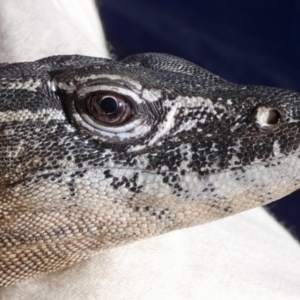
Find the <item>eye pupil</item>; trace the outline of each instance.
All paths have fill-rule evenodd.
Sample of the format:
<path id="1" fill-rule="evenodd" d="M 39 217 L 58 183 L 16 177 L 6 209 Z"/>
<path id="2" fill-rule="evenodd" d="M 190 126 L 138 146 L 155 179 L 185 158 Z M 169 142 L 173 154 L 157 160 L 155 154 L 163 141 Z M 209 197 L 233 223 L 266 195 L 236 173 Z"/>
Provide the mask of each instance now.
<path id="1" fill-rule="evenodd" d="M 99 104 L 100 107 L 103 112 L 107 114 L 111 114 L 115 112 L 117 112 L 116 111 L 118 107 L 118 103 L 116 99 L 112 97 L 106 97 L 102 98 Z"/>

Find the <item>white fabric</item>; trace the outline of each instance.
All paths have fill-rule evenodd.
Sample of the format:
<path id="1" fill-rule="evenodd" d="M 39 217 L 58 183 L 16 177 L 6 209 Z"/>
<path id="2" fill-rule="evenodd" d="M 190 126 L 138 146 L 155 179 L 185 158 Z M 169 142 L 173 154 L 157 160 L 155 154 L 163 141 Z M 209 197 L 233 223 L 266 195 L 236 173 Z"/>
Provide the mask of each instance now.
<path id="1" fill-rule="evenodd" d="M 174 232 L 102 252 L 93 258 L 67 269 L 28 280 L 11 287 L 0 290 L 0 299 L 41 300 L 63 299 L 82 300 L 161 299 L 167 300 L 188 299 L 254 299 L 273 300 L 300 299 L 300 246 L 276 221 L 260 208 L 205 225 Z M 47 55 L 72 53 L 92 55 L 107 56 L 101 25 L 97 23 L 95 10 L 92 1 L 68 0 L 33 0 L 29 1 L 19 0 L 0 0 L 1 61 L 19 61 L 36 59 Z"/>
<path id="2" fill-rule="evenodd" d="M 103 31 L 93 0 L 32 0 L 28 1 L 20 0 L 0 0 L 0 61 L 12 62 L 23 61 L 29 61 L 52 55 L 65 54 L 80 54 L 84 55 L 108 57 Z"/>

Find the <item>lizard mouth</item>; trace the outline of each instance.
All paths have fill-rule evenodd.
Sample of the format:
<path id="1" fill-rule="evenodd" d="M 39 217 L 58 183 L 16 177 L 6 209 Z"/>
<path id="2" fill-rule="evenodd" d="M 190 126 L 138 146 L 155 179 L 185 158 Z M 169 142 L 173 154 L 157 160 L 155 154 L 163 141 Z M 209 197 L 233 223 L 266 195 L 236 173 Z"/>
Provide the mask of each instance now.
<path id="1" fill-rule="evenodd" d="M 106 170 L 116 171 L 116 170 L 120 171 L 124 170 L 124 173 L 129 170 L 131 174 L 138 173 L 145 173 L 154 175 L 157 174 L 157 170 L 153 169 L 146 169 L 130 167 L 116 167 L 112 168 L 106 167 L 77 167 L 73 168 L 64 168 L 53 170 L 46 170 L 35 173 L 30 174 L 30 173 L 25 176 L 18 179 L 10 180 L 9 178 L 0 182 L 0 188 L 13 188 L 22 185 L 26 186 L 33 183 L 37 183 L 45 180 L 49 180 L 55 183 L 61 178 L 65 176 L 68 176 L 72 178 L 80 177 L 84 177 L 84 174 L 90 171 L 92 171 L 105 174 Z M 283 154 L 279 155 L 278 152 L 271 160 L 265 161 L 256 160 L 247 165 L 239 167 L 227 168 L 221 169 L 216 172 L 212 174 L 201 175 L 197 170 L 191 171 L 186 170 L 184 173 L 181 173 L 182 178 L 189 175 L 194 175 L 199 178 L 203 178 L 205 177 L 212 176 L 223 173 L 233 173 L 239 170 L 245 173 L 249 169 L 257 165 L 260 165 L 268 167 L 276 166 L 280 164 L 287 156 Z M 290 158 L 294 157 L 295 159 L 298 158 L 299 153 L 296 150 L 294 153 L 289 155 Z M 178 173 L 171 170 L 164 170 L 164 173 L 171 174 Z M 99 182 L 105 180 L 105 175 L 104 178 L 98 180 Z"/>

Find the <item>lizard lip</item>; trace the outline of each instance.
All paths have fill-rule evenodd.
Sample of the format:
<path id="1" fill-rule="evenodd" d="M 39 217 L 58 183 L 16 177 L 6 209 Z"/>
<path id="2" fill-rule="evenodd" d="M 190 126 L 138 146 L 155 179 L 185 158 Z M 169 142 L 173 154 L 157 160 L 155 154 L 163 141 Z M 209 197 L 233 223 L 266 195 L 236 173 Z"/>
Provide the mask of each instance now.
<path id="1" fill-rule="evenodd" d="M 19 185 L 24 184 L 33 180 L 35 181 L 42 179 L 46 180 L 50 177 L 54 176 L 58 178 L 64 175 L 66 176 L 74 174 L 77 172 L 83 173 L 91 171 L 96 171 L 104 173 L 105 170 L 110 169 L 110 170 L 117 169 L 117 170 L 124 169 L 129 169 L 125 167 L 117 167 L 113 168 L 105 167 L 85 167 L 77 168 L 79 167 L 72 168 L 64 168 L 52 170 L 47 170 L 35 173 L 28 174 L 22 178 L 11 180 L 10 179 L 4 180 L 0 183 L 0 188 L 13 188 Z M 154 170 L 137 168 L 131 167 L 132 172 L 141 172 L 145 173 L 154 174 L 158 171 Z M 183 176 L 195 174 L 196 176 L 200 174 L 196 171 L 192 171 L 190 172 L 186 172 Z M 228 169 L 226 170 L 220 170 L 218 173 L 236 172 L 233 170 Z M 255 164 L 259 164 L 259 162 L 254 162 L 250 164 L 252 166 Z M 284 155 L 276 157 L 276 159 L 282 158 Z M 299 155 L 297 152 L 293 155 Z M 167 171 L 168 172 L 174 172 L 171 170 Z"/>

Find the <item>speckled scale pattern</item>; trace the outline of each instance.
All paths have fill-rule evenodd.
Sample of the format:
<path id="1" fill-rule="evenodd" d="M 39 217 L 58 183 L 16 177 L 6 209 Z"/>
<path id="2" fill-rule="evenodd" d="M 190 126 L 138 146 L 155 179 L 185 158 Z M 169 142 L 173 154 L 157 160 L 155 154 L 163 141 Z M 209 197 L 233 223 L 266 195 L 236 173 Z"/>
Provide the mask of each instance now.
<path id="1" fill-rule="evenodd" d="M 185 60 L 164 54 L 139 54 L 119 62 L 105 59 L 79 56 L 56 56 L 29 63 L 0 64 L 0 286 L 7 286 L 30 277 L 62 268 L 89 257 L 101 250 L 170 231 L 211 221 L 276 200 L 299 188 L 300 96 L 294 92 L 266 87 L 242 86 L 228 82 Z M 89 115 L 86 105 L 87 98 L 99 91 L 103 93 L 114 92 L 126 98 L 133 112 L 132 116 L 124 124 L 110 125 L 99 122 Z M 268 121 L 270 111 L 279 116 L 275 121 Z"/>

